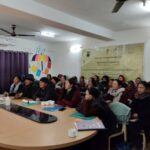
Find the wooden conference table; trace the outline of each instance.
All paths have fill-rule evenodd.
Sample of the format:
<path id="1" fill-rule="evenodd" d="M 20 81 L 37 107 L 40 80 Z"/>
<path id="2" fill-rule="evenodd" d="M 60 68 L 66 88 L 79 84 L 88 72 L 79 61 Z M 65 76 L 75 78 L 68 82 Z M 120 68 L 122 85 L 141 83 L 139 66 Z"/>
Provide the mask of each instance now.
<path id="1" fill-rule="evenodd" d="M 41 107 L 43 107 L 40 105 L 36 105 L 32 106 L 27 107 L 33 109 L 43 112 L 54 115 L 59 118 L 56 122 L 48 124 L 40 124 L 17 115 L 2 109 L 0 109 L 0 150 L 8 149 L 23 150 L 40 150 L 57 149 L 64 148 L 78 144 L 88 140 L 96 135 L 96 131 L 89 131 L 79 132 L 78 136 L 76 138 L 72 138 L 68 137 L 68 129 L 73 128 L 74 124 L 75 118 L 70 117 L 70 113 L 71 114 L 76 110 L 69 108 L 68 108 L 64 111 L 51 112 L 43 111 Z M 18 105 L 21 105 L 21 100 L 12 100 L 12 102 Z"/>

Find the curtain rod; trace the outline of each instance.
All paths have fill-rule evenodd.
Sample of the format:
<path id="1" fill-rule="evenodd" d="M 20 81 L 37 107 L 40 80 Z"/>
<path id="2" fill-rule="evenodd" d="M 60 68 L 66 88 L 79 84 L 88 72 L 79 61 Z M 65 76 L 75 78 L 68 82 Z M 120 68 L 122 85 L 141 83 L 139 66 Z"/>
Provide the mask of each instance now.
<path id="1" fill-rule="evenodd" d="M 30 54 L 35 54 L 33 52 L 23 51 L 12 50 L 4 49 L 0 49 L 0 51 L 4 51 L 13 52 L 22 52 Z"/>

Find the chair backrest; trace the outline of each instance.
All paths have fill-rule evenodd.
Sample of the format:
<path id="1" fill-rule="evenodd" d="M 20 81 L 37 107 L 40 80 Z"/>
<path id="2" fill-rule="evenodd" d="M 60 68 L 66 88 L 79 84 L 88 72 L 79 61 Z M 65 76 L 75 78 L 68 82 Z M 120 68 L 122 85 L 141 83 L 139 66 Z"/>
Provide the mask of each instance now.
<path id="1" fill-rule="evenodd" d="M 112 111 L 116 116 L 119 123 L 126 123 L 126 125 L 129 121 L 131 113 L 131 108 L 130 108 L 124 104 L 119 102 L 113 102 L 109 104 L 109 106 Z"/>

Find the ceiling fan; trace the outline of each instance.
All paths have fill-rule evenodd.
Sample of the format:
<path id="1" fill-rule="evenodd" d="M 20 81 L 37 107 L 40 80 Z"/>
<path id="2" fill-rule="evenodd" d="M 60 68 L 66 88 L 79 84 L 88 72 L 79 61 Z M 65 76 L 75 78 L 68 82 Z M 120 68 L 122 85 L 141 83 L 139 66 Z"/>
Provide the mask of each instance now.
<path id="1" fill-rule="evenodd" d="M 123 5 L 124 3 L 128 1 L 129 0 L 116 0 L 116 3 L 112 11 L 112 13 L 117 13 Z M 142 1 L 144 6 L 145 6 L 146 2 L 146 0 L 140 0 Z"/>
<path id="2" fill-rule="evenodd" d="M 16 25 L 13 25 L 11 26 L 12 32 L 6 30 L 2 28 L 0 28 L 0 30 L 8 34 L 13 37 L 20 36 L 34 36 L 36 35 L 23 34 L 17 34 L 15 30 L 16 30 Z"/>

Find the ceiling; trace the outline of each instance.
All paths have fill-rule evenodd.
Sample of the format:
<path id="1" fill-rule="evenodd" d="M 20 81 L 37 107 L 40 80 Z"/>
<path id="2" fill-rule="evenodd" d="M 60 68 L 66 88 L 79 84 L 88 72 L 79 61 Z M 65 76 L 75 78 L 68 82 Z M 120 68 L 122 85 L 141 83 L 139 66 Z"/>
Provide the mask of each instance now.
<path id="1" fill-rule="evenodd" d="M 43 23 L 37 24 L 36 22 L 32 22 L 27 19 L 17 17 L 12 15 L 12 16 L 6 14 L 0 13 L 0 28 L 3 28 L 9 31 L 11 31 L 11 25 L 13 24 L 17 25 L 16 29 L 16 33 L 34 34 L 37 36 L 33 37 L 25 37 L 23 38 L 29 39 L 33 39 L 39 41 L 39 40 L 43 42 L 65 42 L 69 41 L 80 40 L 81 38 L 85 38 L 83 36 L 73 33 L 61 30 L 57 28 L 52 27 L 42 24 Z M 40 35 L 41 31 L 48 31 L 53 32 L 57 35 L 56 36 L 55 38 L 44 37 Z M 1 31 L 0 30 L 0 35 L 3 35 L 8 36 L 7 34 Z"/>
<path id="2" fill-rule="evenodd" d="M 61 11 L 74 16 L 88 21 L 98 25 L 103 26 L 110 29 L 114 31 L 120 31 L 125 30 L 138 28 L 142 27 L 146 27 L 150 26 L 150 9 L 149 12 L 143 8 L 142 0 L 128 0 L 123 6 L 118 13 L 114 14 L 111 13 L 112 10 L 116 1 L 117 0 L 34 0 L 36 1 L 43 4 Z"/>
<path id="3" fill-rule="evenodd" d="M 123 6 L 118 13 L 114 14 L 111 13 L 112 10 L 114 6 L 116 0 L 26 0 L 26 2 L 32 1 L 37 3 L 41 6 L 47 6 L 54 9 L 64 13 L 86 21 L 91 23 L 100 27 L 101 26 L 106 28 L 116 33 L 125 30 L 137 29 L 141 28 L 150 27 L 150 9 L 146 10 L 143 6 L 141 0 L 128 0 Z M 34 39 L 35 40 L 46 42 L 63 42 L 78 41 L 86 38 L 86 36 L 77 34 L 70 31 L 60 29 L 60 28 L 43 23 L 45 22 L 40 21 L 36 22 L 33 20 L 26 17 L 17 16 L 10 13 L 0 11 L 0 28 L 4 28 L 8 30 L 10 30 L 11 24 L 16 24 L 17 26 L 16 32 L 18 33 L 35 34 L 37 35 Z M 55 33 L 57 37 L 53 38 L 49 38 L 43 37 L 40 34 L 41 31 L 50 31 Z M 1 31 L 0 31 L 0 35 L 8 35 Z M 28 39 L 33 39 L 33 38 L 34 37 L 30 38 Z"/>

